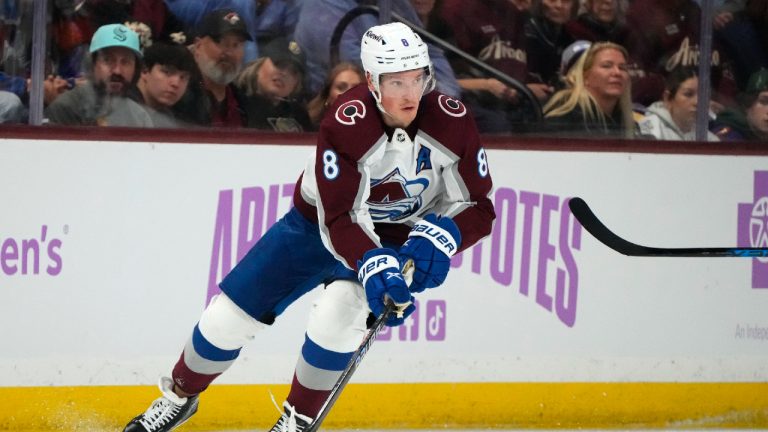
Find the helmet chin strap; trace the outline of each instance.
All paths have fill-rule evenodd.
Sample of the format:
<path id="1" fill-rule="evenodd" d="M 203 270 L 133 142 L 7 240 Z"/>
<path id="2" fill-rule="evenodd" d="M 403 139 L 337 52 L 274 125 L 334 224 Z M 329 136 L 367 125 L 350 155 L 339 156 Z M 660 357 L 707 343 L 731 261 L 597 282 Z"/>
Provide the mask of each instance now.
<path id="1" fill-rule="evenodd" d="M 377 107 L 381 113 L 387 116 L 392 117 L 384 108 L 381 102 L 381 90 L 377 88 L 373 89 L 375 90 L 371 90 L 371 92 L 376 102 Z M 379 86 L 374 86 L 377 87 Z"/>

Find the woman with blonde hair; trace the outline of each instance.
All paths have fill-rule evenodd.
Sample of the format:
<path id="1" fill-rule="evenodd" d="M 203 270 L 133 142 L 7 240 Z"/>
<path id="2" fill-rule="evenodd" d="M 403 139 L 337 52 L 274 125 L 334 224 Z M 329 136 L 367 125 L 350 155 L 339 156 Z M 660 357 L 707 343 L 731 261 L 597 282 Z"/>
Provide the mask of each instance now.
<path id="1" fill-rule="evenodd" d="M 589 48 L 568 71 L 565 78 L 566 88 L 556 93 L 543 108 L 548 132 L 567 132 L 571 134 L 583 132 L 591 136 L 610 136 L 630 138 L 634 136 L 635 126 L 632 108 L 630 78 L 627 69 L 628 54 L 625 48 L 612 42 L 593 43 Z"/>

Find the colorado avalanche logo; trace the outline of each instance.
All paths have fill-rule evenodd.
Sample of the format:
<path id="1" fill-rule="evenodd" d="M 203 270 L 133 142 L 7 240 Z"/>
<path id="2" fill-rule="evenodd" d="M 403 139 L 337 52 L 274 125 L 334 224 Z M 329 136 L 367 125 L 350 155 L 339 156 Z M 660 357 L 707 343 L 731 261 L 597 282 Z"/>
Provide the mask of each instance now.
<path id="1" fill-rule="evenodd" d="M 438 99 L 438 103 L 441 109 L 447 114 L 454 117 L 461 117 L 465 115 L 467 111 L 465 106 L 459 101 L 448 96 L 444 95 L 440 95 Z"/>
<path id="2" fill-rule="evenodd" d="M 410 181 L 400 174 L 399 169 L 396 169 L 381 179 L 371 179 L 370 196 L 367 202 L 370 207 L 370 213 L 373 221 L 397 221 L 408 217 L 418 211 L 422 205 L 422 193 L 428 186 L 430 182 L 426 179 L 418 178 Z"/>
<path id="3" fill-rule="evenodd" d="M 366 114 L 366 108 L 362 101 L 358 100 L 351 100 L 340 105 L 335 114 L 336 120 L 345 125 L 354 125 L 356 121 L 355 117 L 363 118 Z"/>

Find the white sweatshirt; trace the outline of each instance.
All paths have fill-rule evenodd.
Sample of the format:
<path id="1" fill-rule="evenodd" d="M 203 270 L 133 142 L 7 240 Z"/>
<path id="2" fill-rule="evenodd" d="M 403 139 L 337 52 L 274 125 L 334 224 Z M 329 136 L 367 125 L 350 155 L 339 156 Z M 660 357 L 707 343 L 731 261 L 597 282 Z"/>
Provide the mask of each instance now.
<path id="1" fill-rule="evenodd" d="M 647 108 L 645 117 L 638 123 L 641 135 L 652 136 L 659 140 L 695 141 L 695 129 L 686 133 L 682 132 L 675 122 L 673 121 L 670 113 L 662 101 L 657 101 Z M 719 138 L 708 130 L 707 136 L 709 141 L 719 141 Z"/>

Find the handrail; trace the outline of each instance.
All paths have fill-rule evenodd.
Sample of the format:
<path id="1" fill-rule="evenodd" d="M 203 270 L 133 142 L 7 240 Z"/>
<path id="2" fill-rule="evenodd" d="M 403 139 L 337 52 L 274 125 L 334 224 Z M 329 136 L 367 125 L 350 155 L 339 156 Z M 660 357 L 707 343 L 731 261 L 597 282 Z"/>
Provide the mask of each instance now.
<path id="1" fill-rule="evenodd" d="M 433 44 L 460 57 L 477 68 L 499 80 L 508 86 L 513 88 L 530 100 L 533 107 L 535 121 L 541 121 L 543 117 L 541 105 L 536 97 L 527 86 L 512 77 L 465 52 L 406 19 L 392 10 L 391 14 L 394 19 L 409 26 L 424 39 Z M 340 19 L 333 32 L 330 44 L 330 63 L 332 67 L 339 62 L 339 47 L 341 39 L 346 28 L 352 20 L 364 14 L 379 15 L 379 7 L 372 5 L 361 5 L 349 11 Z"/>

